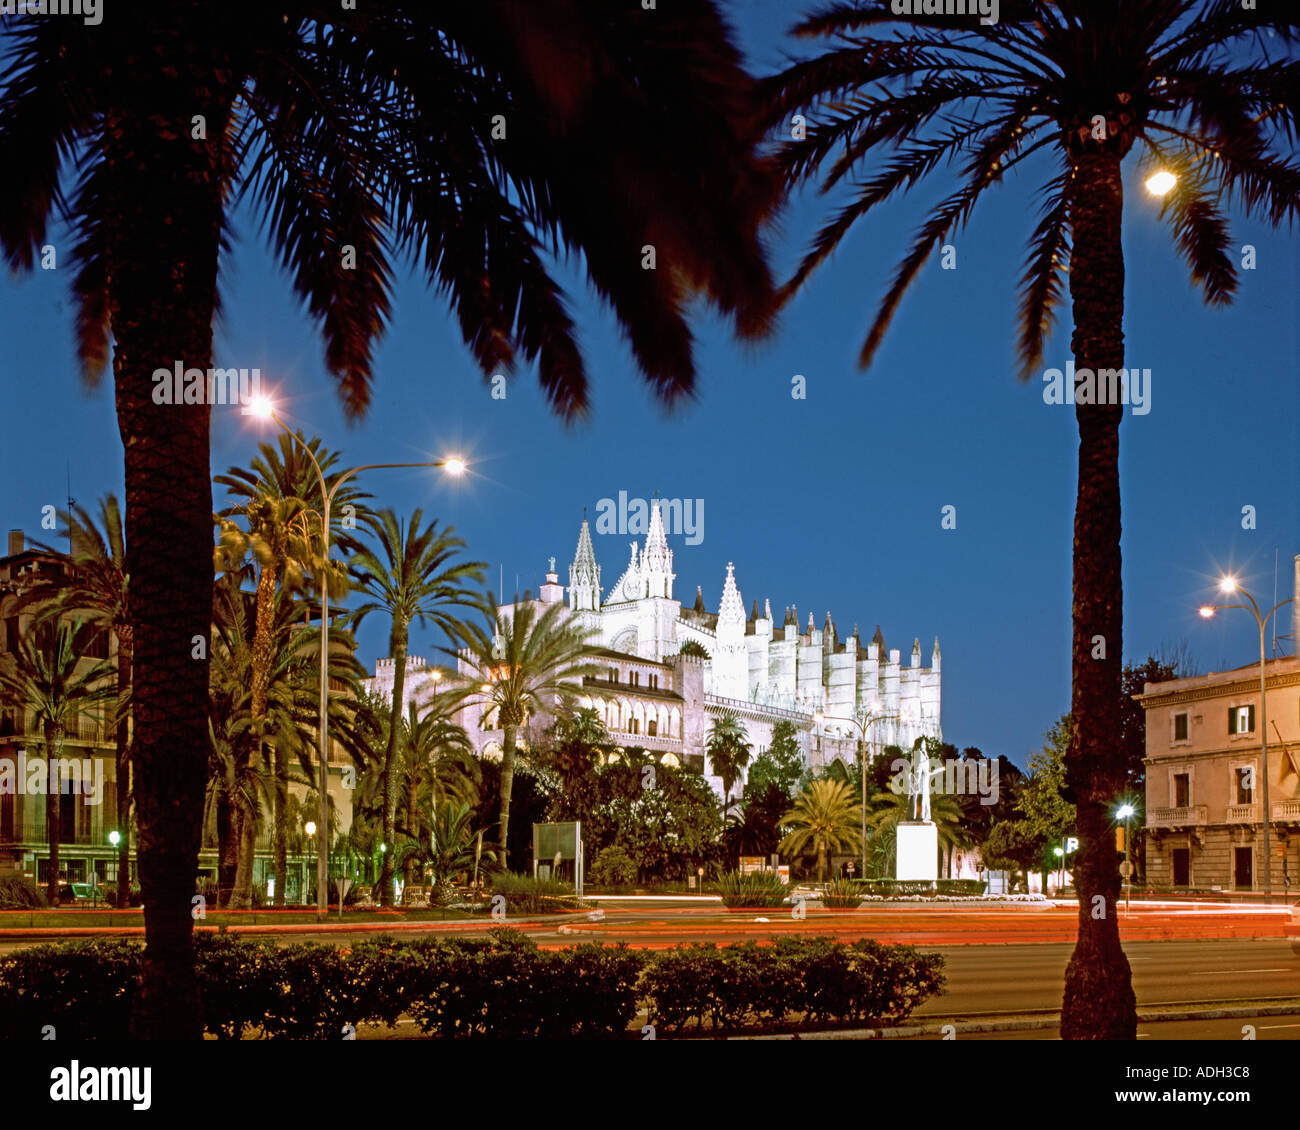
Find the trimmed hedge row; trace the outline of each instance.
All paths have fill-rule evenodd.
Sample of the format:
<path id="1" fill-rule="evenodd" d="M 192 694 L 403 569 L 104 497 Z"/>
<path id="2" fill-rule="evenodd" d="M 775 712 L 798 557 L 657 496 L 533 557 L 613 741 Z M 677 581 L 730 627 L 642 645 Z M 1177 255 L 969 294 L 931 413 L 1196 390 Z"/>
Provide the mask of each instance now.
<path id="1" fill-rule="evenodd" d="M 898 1022 L 945 984 L 941 957 L 865 940 L 849 946 L 826 938 L 781 937 L 774 945 L 685 945 L 655 954 L 591 944 L 545 953 L 519 932 L 501 927 L 487 939 L 365 940 L 346 950 L 314 942 L 278 947 L 270 941 L 207 931 L 195 935 L 196 963 L 202 989 L 205 1031 L 221 1039 L 237 1039 L 253 1028 L 270 1038 L 340 1040 L 361 1022 L 392 1025 L 403 1015 L 410 1015 L 424 1034 L 441 1038 L 625 1038 L 643 1002 L 653 1024 L 676 1030 L 691 1022 L 733 1029 L 774 1022 L 798 1013 L 812 1023 Z M 136 941 L 96 939 L 14 951 L 0 958 L 0 1039 L 41 1039 L 49 1026 L 57 1039 L 127 1039 L 143 946 Z"/>

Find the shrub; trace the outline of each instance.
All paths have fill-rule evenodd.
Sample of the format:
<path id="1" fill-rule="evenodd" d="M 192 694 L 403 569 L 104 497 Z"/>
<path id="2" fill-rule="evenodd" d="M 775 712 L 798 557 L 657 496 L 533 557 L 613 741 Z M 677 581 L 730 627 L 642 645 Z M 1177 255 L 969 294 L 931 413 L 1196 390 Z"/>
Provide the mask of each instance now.
<path id="1" fill-rule="evenodd" d="M 601 885 L 614 886 L 623 886 L 635 883 L 637 876 L 636 864 L 622 847 L 616 844 L 605 847 L 598 853 L 591 869 L 592 878 Z"/>
<path id="2" fill-rule="evenodd" d="M 491 877 L 490 893 L 503 895 L 506 899 L 506 915 L 549 913 L 580 908 L 581 904 L 573 887 L 559 880 L 534 878 L 509 872 L 499 872 Z"/>
<path id="3" fill-rule="evenodd" d="M 0 1038 L 37 1040 L 45 1038 L 45 1028 L 52 1027 L 54 1039 L 128 1039 L 130 1012 L 138 980 L 142 945 L 131 940 L 95 939 L 60 944 L 46 944 L 12 952 L 0 957 Z"/>
<path id="4" fill-rule="evenodd" d="M 742 875 L 738 872 L 730 872 L 719 878 L 718 887 L 724 906 L 730 908 L 757 908 L 782 906 L 786 898 L 788 889 L 775 872 L 765 870 Z"/>
<path id="5" fill-rule="evenodd" d="M 823 887 L 822 897 L 823 905 L 828 908 L 856 908 L 860 906 L 863 900 L 862 889 L 855 881 L 841 878 L 828 881 Z"/>
<path id="6" fill-rule="evenodd" d="M 23 878 L 0 878 L 0 910 L 23 909 L 39 909 L 47 906 L 47 900 L 43 890 L 30 880 Z"/>
<path id="7" fill-rule="evenodd" d="M 652 956 L 642 977 L 642 992 L 649 998 L 650 1022 L 678 1030 L 694 1019 L 698 1028 L 707 1016 L 713 1027 L 735 1029 L 765 1022 L 778 1022 L 794 1012 L 815 1023 L 898 1023 L 944 986 L 943 961 L 939 955 L 922 954 L 912 947 L 884 945 L 867 939 L 848 945 L 823 937 L 788 936 L 764 947 L 750 942 L 719 948 L 712 943 L 681 946 Z"/>
<path id="8" fill-rule="evenodd" d="M 986 881 L 978 879 L 941 879 L 933 881 L 922 880 L 868 879 L 852 881 L 867 893 L 887 898 L 917 896 L 978 896 L 984 893 Z"/>
<path id="9" fill-rule="evenodd" d="M 195 958 L 203 1009 L 205 1030 L 222 1039 L 240 1039 L 248 1027 L 261 1027 L 272 1004 L 278 998 L 278 950 L 269 939 L 244 938 L 226 933 L 203 930 L 194 935 Z"/>

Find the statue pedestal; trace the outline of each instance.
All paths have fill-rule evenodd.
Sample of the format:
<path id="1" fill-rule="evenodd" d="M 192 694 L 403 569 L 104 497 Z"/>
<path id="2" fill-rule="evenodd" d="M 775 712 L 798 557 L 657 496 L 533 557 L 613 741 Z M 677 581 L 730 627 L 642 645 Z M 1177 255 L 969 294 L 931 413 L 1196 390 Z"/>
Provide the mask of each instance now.
<path id="1" fill-rule="evenodd" d="M 896 877 L 899 881 L 914 880 L 933 881 L 938 879 L 938 849 L 937 826 L 932 822 L 907 821 L 898 823 L 896 833 Z"/>

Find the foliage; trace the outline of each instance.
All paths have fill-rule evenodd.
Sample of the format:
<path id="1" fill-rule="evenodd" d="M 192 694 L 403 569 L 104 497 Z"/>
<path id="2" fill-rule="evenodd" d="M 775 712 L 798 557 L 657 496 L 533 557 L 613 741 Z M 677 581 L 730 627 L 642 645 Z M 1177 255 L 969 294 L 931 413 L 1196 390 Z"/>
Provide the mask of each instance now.
<path id="1" fill-rule="evenodd" d="M 748 741 L 743 723 L 733 711 L 726 710 L 711 724 L 706 740 L 705 749 L 712 772 L 723 780 L 724 801 L 729 801 L 732 788 L 748 764 L 751 756 L 752 747 Z"/>
<path id="2" fill-rule="evenodd" d="M 693 1020 L 698 1028 L 708 1020 L 714 1029 L 735 1029 L 783 1022 L 790 1014 L 801 1015 L 807 1023 L 898 1024 L 944 986 L 943 958 L 936 954 L 922 954 L 913 947 L 885 945 L 866 939 L 848 945 L 823 937 L 786 936 L 765 947 L 749 942 L 719 948 L 715 944 L 683 945 L 651 955 L 642 978 L 643 991 L 650 1001 L 650 1022 L 670 1030 L 679 1030 Z"/>
<path id="3" fill-rule="evenodd" d="M 774 725 L 771 744 L 754 761 L 748 772 L 746 782 L 746 793 L 752 788 L 757 792 L 763 792 L 769 783 L 788 796 L 792 794 L 804 770 L 804 765 L 794 724 L 787 720 L 781 720 Z"/>
<path id="4" fill-rule="evenodd" d="M 27 878 L 7 877 L 0 879 L 0 910 L 40 909 L 48 905 L 44 892 L 33 882 Z"/>
<path id="5" fill-rule="evenodd" d="M 835 909 L 853 909 L 861 905 L 863 894 L 862 888 L 857 881 L 843 878 L 835 878 L 823 884 L 821 899 L 825 907 Z"/>
<path id="6" fill-rule="evenodd" d="M 1046 842 L 1044 838 L 1035 833 L 1026 820 L 1005 820 L 993 825 L 981 849 L 984 864 L 988 869 L 1010 871 L 1014 874 L 1033 870 L 1041 865 Z"/>
<path id="7" fill-rule="evenodd" d="M 857 799 L 847 784 L 829 780 L 813 781 L 796 800 L 793 806 L 782 818 L 782 823 L 793 826 L 791 832 L 781 841 L 780 850 L 795 857 L 810 848 L 816 854 L 819 880 L 825 878 L 829 853 L 841 850 L 857 850 L 861 843 L 861 815 Z"/>
<path id="8" fill-rule="evenodd" d="M 582 905 L 576 894 L 574 885 L 555 878 L 537 878 L 505 871 L 499 871 L 490 876 L 490 890 L 492 895 L 501 895 L 505 897 L 505 912 L 507 916 L 547 914 L 577 909 Z"/>
<path id="9" fill-rule="evenodd" d="M 637 865 L 621 846 L 614 844 L 601 849 L 595 858 L 590 870 L 591 878 L 600 885 L 613 887 L 632 885 L 637 879 Z"/>
<path id="10" fill-rule="evenodd" d="M 718 879 L 718 888 L 724 906 L 728 908 L 778 907 L 783 905 L 788 895 L 789 888 L 774 871 L 761 870 L 742 875 L 739 871 L 728 872 Z"/>
<path id="11" fill-rule="evenodd" d="M 697 641 L 693 639 L 687 639 L 680 645 L 679 654 L 683 656 L 704 659 L 709 659 L 709 654 L 705 648 Z"/>
<path id="12" fill-rule="evenodd" d="M 1063 716 L 1046 732 L 1044 749 L 1030 757 L 1030 776 L 1019 795 L 1018 806 L 1031 833 L 1049 843 L 1059 842 L 1076 827 L 1076 807 L 1064 799 L 1062 792 L 1065 785 L 1065 759 L 1074 728 L 1069 714 Z"/>
<path id="13" fill-rule="evenodd" d="M 924 880 L 869 879 L 864 881 L 852 880 L 848 883 L 860 892 L 859 897 L 864 894 L 887 898 L 923 896 L 957 896 L 970 897 L 982 895 L 987 885 L 982 879 L 940 879 L 932 881 Z"/>

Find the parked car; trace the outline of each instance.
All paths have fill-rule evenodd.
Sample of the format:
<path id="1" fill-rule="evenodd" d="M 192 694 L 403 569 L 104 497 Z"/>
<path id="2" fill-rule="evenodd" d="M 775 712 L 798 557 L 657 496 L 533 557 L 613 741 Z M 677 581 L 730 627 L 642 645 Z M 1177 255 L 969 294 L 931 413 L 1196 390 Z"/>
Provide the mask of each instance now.
<path id="1" fill-rule="evenodd" d="M 103 889 L 94 884 L 86 883 L 62 884 L 60 891 L 60 901 L 66 900 L 76 902 L 89 902 L 106 901 L 106 895 Z"/>

